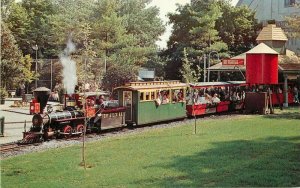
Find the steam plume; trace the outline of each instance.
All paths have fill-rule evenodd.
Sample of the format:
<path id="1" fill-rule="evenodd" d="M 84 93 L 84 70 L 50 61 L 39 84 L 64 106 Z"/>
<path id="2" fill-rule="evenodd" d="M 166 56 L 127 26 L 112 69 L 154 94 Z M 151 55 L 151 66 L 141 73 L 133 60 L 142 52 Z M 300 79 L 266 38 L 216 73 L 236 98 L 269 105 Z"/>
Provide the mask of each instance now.
<path id="1" fill-rule="evenodd" d="M 74 93 L 75 87 L 77 83 L 76 66 L 76 62 L 74 61 L 70 58 L 70 54 L 76 50 L 75 45 L 71 40 L 71 38 L 69 38 L 67 43 L 67 47 L 63 50 L 65 51 L 59 55 L 60 60 L 63 66 L 63 83 L 66 90 L 68 94 L 70 94 Z"/>

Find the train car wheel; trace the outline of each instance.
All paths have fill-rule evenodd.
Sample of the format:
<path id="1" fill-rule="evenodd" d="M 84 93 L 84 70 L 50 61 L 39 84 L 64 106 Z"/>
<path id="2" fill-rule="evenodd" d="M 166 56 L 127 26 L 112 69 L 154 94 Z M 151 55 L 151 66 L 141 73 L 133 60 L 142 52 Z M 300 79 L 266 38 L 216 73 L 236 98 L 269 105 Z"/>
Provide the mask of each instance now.
<path id="1" fill-rule="evenodd" d="M 80 125 L 77 125 L 76 131 L 81 134 L 80 135 L 80 136 L 83 134 L 84 130 L 84 126 L 82 124 L 78 124 Z"/>
<path id="2" fill-rule="evenodd" d="M 65 127 L 63 133 L 64 131 L 64 137 L 66 138 L 70 138 L 72 134 L 72 127 L 68 125 L 68 126 Z"/>

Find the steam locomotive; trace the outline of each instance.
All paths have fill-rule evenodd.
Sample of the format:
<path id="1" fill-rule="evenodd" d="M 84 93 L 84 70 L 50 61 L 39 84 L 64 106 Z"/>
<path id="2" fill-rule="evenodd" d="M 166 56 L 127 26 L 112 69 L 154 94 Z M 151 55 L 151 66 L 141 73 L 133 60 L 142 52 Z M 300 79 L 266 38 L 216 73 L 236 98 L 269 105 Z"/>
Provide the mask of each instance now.
<path id="1" fill-rule="evenodd" d="M 32 124 L 29 131 L 23 132 L 23 140 L 20 141 L 21 144 L 25 144 L 29 143 L 38 142 L 52 138 L 57 138 L 62 137 L 69 138 L 73 135 L 82 135 L 86 126 L 86 133 L 99 132 L 103 129 L 117 127 L 125 125 L 125 107 L 118 107 L 115 101 L 110 101 L 106 99 L 110 96 L 105 92 L 88 92 L 84 94 L 79 94 L 65 95 L 65 102 L 62 110 L 53 111 L 52 105 L 47 107 L 47 112 L 43 113 L 45 107 L 51 91 L 46 88 L 39 88 L 34 91 L 35 98 L 40 102 L 41 108 L 40 106 L 41 112 L 33 115 Z"/>

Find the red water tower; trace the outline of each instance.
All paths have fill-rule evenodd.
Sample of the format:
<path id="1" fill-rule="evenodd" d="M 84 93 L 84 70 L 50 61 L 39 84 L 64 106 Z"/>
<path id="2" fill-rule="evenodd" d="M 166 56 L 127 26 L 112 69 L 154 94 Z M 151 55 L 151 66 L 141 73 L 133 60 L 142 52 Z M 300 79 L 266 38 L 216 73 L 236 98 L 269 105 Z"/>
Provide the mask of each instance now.
<path id="1" fill-rule="evenodd" d="M 246 53 L 246 82 L 250 84 L 277 84 L 278 82 L 278 53 L 274 50 L 265 44 L 261 43 L 255 47 L 247 52 Z"/>

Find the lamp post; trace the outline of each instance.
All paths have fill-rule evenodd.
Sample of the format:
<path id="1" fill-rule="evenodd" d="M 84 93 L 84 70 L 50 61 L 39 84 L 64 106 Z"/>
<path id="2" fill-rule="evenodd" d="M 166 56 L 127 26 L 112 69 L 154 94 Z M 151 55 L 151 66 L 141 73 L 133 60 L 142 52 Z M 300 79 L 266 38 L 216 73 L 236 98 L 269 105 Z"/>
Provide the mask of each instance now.
<path id="1" fill-rule="evenodd" d="M 35 56 L 36 54 L 35 59 L 35 74 L 37 74 L 37 54 L 38 48 L 37 43 L 36 45 L 32 47 L 36 52 L 36 53 Z M 35 79 L 35 88 L 37 88 L 37 79 Z"/>
<path id="2" fill-rule="evenodd" d="M 210 68 L 210 57 L 212 53 L 216 53 L 216 54 L 218 58 L 218 62 L 219 60 L 219 55 L 217 51 L 212 51 L 209 53 L 208 60 L 208 68 Z M 208 70 L 208 83 L 210 80 L 210 70 Z"/>

